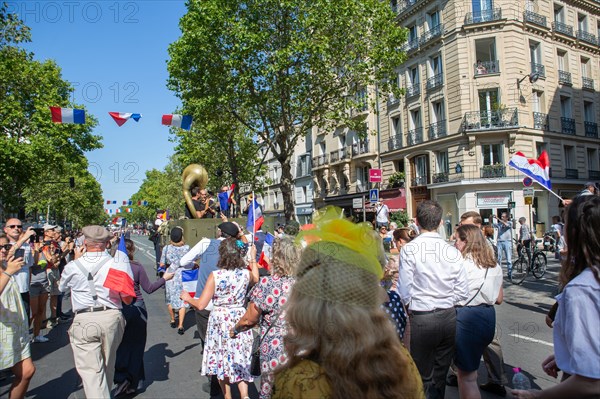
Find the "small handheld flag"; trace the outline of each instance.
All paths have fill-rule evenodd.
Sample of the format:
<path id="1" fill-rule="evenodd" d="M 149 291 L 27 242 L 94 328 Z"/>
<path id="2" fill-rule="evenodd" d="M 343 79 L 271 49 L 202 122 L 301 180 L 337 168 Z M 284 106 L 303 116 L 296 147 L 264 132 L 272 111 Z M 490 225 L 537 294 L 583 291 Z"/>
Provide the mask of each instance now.
<path id="1" fill-rule="evenodd" d="M 109 112 L 109 114 L 115 121 L 119 127 L 126 123 L 130 118 L 136 121 L 137 122 L 141 119 L 142 115 L 138 113 L 125 113 L 113 112 Z"/>
<path id="2" fill-rule="evenodd" d="M 183 289 L 189 293 L 191 297 L 195 297 L 195 293 L 197 285 L 198 279 L 198 269 L 194 269 L 192 270 L 182 270 L 181 274 Z"/>
<path id="3" fill-rule="evenodd" d="M 113 262 L 109 270 L 105 280 L 103 286 L 114 291 L 133 297 L 135 297 L 133 274 L 131 269 L 124 238 L 125 237 L 121 236 L 118 248 L 115 254 Z"/>
<path id="4" fill-rule="evenodd" d="M 52 116 L 52 122 L 57 123 L 84 124 L 85 124 L 85 110 L 69 108 L 51 107 L 50 108 Z"/>
<path id="5" fill-rule="evenodd" d="M 262 215 L 262 208 L 258 203 L 255 198 L 252 201 L 248 210 L 248 219 L 246 227 L 248 231 L 252 232 L 253 234 L 258 230 L 259 230 L 262 225 L 264 221 L 264 217 Z"/>

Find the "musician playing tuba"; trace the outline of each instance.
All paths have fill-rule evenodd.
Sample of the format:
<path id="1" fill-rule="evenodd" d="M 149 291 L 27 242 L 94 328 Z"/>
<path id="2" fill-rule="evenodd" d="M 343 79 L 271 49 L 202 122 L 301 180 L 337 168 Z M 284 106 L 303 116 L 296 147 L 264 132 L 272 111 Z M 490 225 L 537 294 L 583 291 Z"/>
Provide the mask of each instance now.
<path id="1" fill-rule="evenodd" d="M 197 218 L 202 218 L 202 212 L 200 212 L 204 210 L 204 204 L 200 201 L 201 195 L 200 196 L 201 188 L 199 187 L 193 187 L 191 190 L 191 200 L 195 210 L 195 215 L 191 214 L 189 207 L 185 206 L 185 215 L 188 219 Z"/>

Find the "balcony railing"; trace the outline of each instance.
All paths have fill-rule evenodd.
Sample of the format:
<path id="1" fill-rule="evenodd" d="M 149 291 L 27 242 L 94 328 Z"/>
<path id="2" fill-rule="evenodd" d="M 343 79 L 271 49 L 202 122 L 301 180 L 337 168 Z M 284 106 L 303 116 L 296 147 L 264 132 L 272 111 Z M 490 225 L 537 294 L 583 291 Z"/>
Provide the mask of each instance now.
<path id="1" fill-rule="evenodd" d="M 407 142 L 409 146 L 415 145 L 423 142 L 423 131 L 422 127 L 417 127 L 407 133 Z"/>
<path id="2" fill-rule="evenodd" d="M 571 73 L 566 71 L 559 70 L 558 72 L 559 76 L 559 83 L 564 84 L 570 85 L 572 84 Z"/>
<path id="3" fill-rule="evenodd" d="M 496 178 L 505 177 L 506 175 L 506 169 L 504 165 L 486 165 L 481 168 L 480 169 L 480 177 L 483 178 Z"/>
<path id="4" fill-rule="evenodd" d="M 482 62 L 481 61 L 474 64 L 474 72 L 475 76 L 490 74 L 500 73 L 499 60 L 492 61 L 488 61 Z"/>
<path id="5" fill-rule="evenodd" d="M 441 37 L 443 32 L 443 24 L 438 24 L 438 25 L 432 28 L 423 34 L 423 35 L 420 40 L 420 45 L 422 45 L 431 40 L 438 37 Z"/>
<path id="6" fill-rule="evenodd" d="M 565 178 L 570 179 L 578 179 L 578 170 L 576 169 L 565 168 Z"/>
<path id="7" fill-rule="evenodd" d="M 533 128 L 535 129 L 542 130 L 549 130 L 549 118 L 547 114 L 538 112 L 533 112 L 533 116 L 534 124 Z"/>
<path id="8" fill-rule="evenodd" d="M 591 180 L 597 181 L 600 180 L 600 171 L 596 170 L 588 170 L 588 178 Z"/>
<path id="9" fill-rule="evenodd" d="M 538 74 L 540 78 L 541 77 L 545 77 L 545 66 L 541 64 L 533 63 L 531 63 L 531 74 Z"/>
<path id="10" fill-rule="evenodd" d="M 585 132 L 585 136 L 587 137 L 594 138 L 598 138 L 598 124 L 595 122 L 584 121 Z"/>
<path id="11" fill-rule="evenodd" d="M 564 117 L 560 117 L 561 123 L 561 132 L 564 134 L 570 135 L 574 135 L 576 134 L 576 130 L 575 119 Z"/>
<path id="12" fill-rule="evenodd" d="M 313 165 L 320 166 L 322 166 L 328 164 L 328 158 L 329 160 L 328 154 L 323 154 L 316 157 L 316 163 L 315 163 L 313 158 Z"/>
<path id="13" fill-rule="evenodd" d="M 418 82 L 414 84 L 407 87 L 406 90 L 406 97 L 408 98 L 419 95 L 420 93 L 420 82 Z"/>
<path id="14" fill-rule="evenodd" d="M 339 161 L 339 151 L 338 150 L 330 152 L 330 162 L 335 162 Z"/>
<path id="15" fill-rule="evenodd" d="M 597 40 L 595 35 L 590 33 L 586 31 L 580 31 L 582 30 L 578 31 L 577 30 L 576 36 L 579 40 L 595 45 L 597 45 Z"/>
<path id="16" fill-rule="evenodd" d="M 401 135 L 397 135 L 392 137 L 388 140 L 388 151 L 393 151 L 402 148 L 402 137 Z"/>
<path id="17" fill-rule="evenodd" d="M 552 29 L 556 32 L 564 34 L 564 35 L 573 36 L 573 27 L 565 24 L 565 23 L 555 21 L 555 22 L 552 23 Z"/>
<path id="18" fill-rule="evenodd" d="M 442 86 L 443 86 L 443 74 L 441 73 L 436 75 L 435 75 L 427 79 L 426 88 L 429 92 L 429 90 L 433 90 Z"/>
<path id="19" fill-rule="evenodd" d="M 467 13 L 465 19 L 465 25 L 496 21 L 502 19 L 502 12 L 501 8 L 494 8 L 496 9 L 483 10 L 479 12 L 474 12 L 476 13 L 471 12 Z"/>
<path id="20" fill-rule="evenodd" d="M 364 154 L 369 153 L 369 142 L 367 141 L 361 141 L 352 145 L 352 156 L 356 156 Z"/>
<path id="21" fill-rule="evenodd" d="M 441 121 L 429 125 L 428 130 L 428 132 L 430 140 L 438 139 L 439 138 L 444 137 L 447 135 L 446 126 L 446 120 L 441 120 Z"/>
<path id="22" fill-rule="evenodd" d="M 546 17 L 531 11 L 525 11 L 523 16 L 524 20 L 524 21 L 533 23 L 540 26 L 547 27 L 547 22 Z"/>
<path id="23" fill-rule="evenodd" d="M 390 95 L 387 103 L 388 107 L 391 107 L 396 105 L 399 104 L 400 100 L 401 99 L 394 97 L 396 96 Z"/>
<path id="24" fill-rule="evenodd" d="M 595 89 L 594 84 L 594 80 L 591 78 L 586 77 L 582 77 L 582 88 L 585 89 L 591 90 L 593 91 Z"/>
<path id="25" fill-rule="evenodd" d="M 432 179 L 432 183 L 439 183 L 448 182 L 449 180 L 449 172 L 440 172 L 442 173 L 437 173 L 433 175 Z"/>
<path id="26" fill-rule="evenodd" d="M 418 0 L 406 0 L 402 1 L 399 1 L 395 8 L 395 10 L 398 14 L 402 13 L 407 10 L 414 5 L 417 1 Z"/>
<path id="27" fill-rule="evenodd" d="M 518 108 L 507 108 L 496 111 L 479 111 L 467 112 L 463 120 L 463 130 L 469 131 L 474 130 L 503 129 L 515 127 L 519 127 L 518 116 Z"/>
<path id="28" fill-rule="evenodd" d="M 427 184 L 427 176 L 416 176 L 411 179 L 411 186 L 415 187 L 416 186 L 426 186 Z"/>
<path id="29" fill-rule="evenodd" d="M 419 46 L 419 38 L 417 37 L 406 42 L 402 47 L 401 50 L 407 53 L 416 50 Z"/>

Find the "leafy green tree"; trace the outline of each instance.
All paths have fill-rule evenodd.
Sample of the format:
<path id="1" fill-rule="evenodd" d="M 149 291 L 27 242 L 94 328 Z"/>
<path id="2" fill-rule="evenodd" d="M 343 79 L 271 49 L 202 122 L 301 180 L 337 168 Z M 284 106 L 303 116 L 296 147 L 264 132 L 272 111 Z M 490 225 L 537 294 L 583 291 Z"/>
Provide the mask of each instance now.
<path id="1" fill-rule="evenodd" d="M 343 124 L 356 131 L 364 131 L 364 118 L 348 111 L 365 105 L 365 98 L 375 99 L 375 95 L 362 96 L 368 88 L 377 87 L 376 93 L 386 94 L 392 90 L 393 83 L 388 79 L 406 57 L 399 49 L 406 39 L 406 31 L 399 26 L 388 2 L 377 0 L 258 0 L 252 1 L 188 0 L 188 13 L 180 21 L 182 36 L 169 47 L 169 86 L 182 99 L 184 111 L 193 113 L 196 126 L 201 131 L 212 124 L 239 122 L 260 142 L 267 146 L 282 166 L 281 184 L 286 219 L 293 217 L 293 179 L 290 161 L 298 139 L 315 126 L 326 130 Z M 374 101 L 367 101 L 373 107 Z"/>

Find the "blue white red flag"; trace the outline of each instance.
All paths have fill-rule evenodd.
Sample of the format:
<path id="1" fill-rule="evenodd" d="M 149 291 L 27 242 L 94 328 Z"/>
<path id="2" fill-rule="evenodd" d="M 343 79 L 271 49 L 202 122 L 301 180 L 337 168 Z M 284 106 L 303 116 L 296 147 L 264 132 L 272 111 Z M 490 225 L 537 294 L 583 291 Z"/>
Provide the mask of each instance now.
<path id="1" fill-rule="evenodd" d="M 121 236 L 118 248 L 105 280 L 103 286 L 114 291 L 121 293 L 128 296 L 135 297 L 133 274 L 131 268 L 126 248 L 124 236 Z"/>
<path id="2" fill-rule="evenodd" d="M 162 116 L 162 124 L 165 125 L 178 127 L 185 130 L 190 130 L 192 122 L 193 116 L 189 115 L 167 114 Z"/>
<path id="3" fill-rule="evenodd" d="M 227 211 L 229 208 L 229 203 L 231 203 L 233 198 L 234 188 L 235 190 L 235 184 L 232 184 L 230 188 L 227 191 L 219 193 L 218 196 L 221 211 Z"/>
<path id="4" fill-rule="evenodd" d="M 248 219 L 246 227 L 248 231 L 254 233 L 259 230 L 262 225 L 264 221 L 264 218 L 262 214 L 262 208 L 255 199 L 253 199 L 248 209 Z"/>
<path id="5" fill-rule="evenodd" d="M 119 127 L 126 123 L 129 119 L 133 119 L 137 122 L 141 119 L 142 115 L 138 113 L 125 113 L 113 112 L 109 112 L 109 114 L 115 121 Z"/>
<path id="6" fill-rule="evenodd" d="M 510 166 L 531 178 L 547 189 L 551 191 L 551 183 L 549 175 L 550 169 L 550 163 L 548 155 L 546 151 L 543 151 L 540 155 L 538 159 L 527 159 L 524 154 L 520 152 L 515 153 L 509 163 Z"/>
<path id="7" fill-rule="evenodd" d="M 68 108 L 50 107 L 51 112 L 52 116 L 52 121 L 55 123 L 85 124 L 85 110 Z"/>
<path id="8" fill-rule="evenodd" d="M 275 236 L 272 234 L 268 232 L 266 234 L 265 240 L 265 244 L 267 244 L 272 247 L 274 243 L 275 239 Z"/>
<path id="9" fill-rule="evenodd" d="M 182 270 L 182 280 L 183 290 L 189 292 L 191 297 L 195 297 L 195 293 L 197 285 L 198 279 L 198 269 L 191 270 Z"/>

